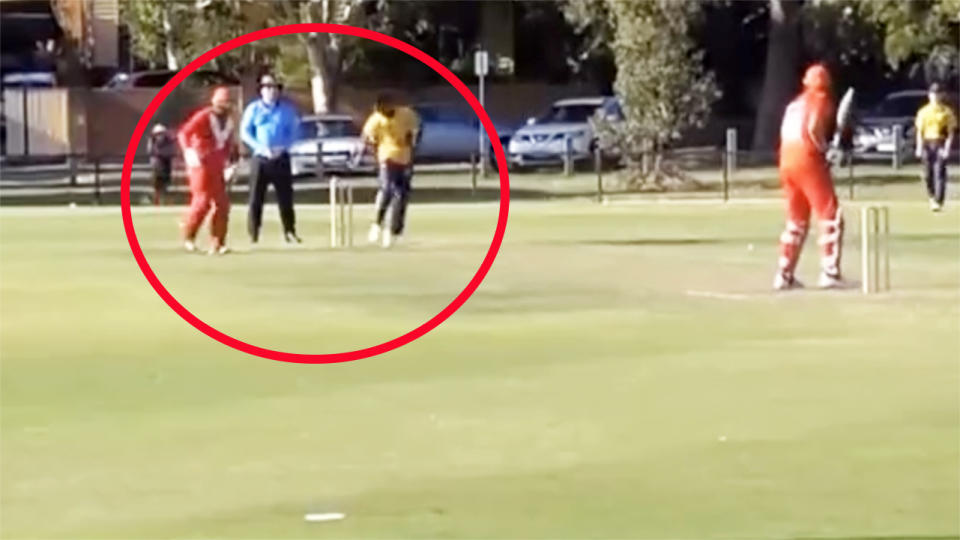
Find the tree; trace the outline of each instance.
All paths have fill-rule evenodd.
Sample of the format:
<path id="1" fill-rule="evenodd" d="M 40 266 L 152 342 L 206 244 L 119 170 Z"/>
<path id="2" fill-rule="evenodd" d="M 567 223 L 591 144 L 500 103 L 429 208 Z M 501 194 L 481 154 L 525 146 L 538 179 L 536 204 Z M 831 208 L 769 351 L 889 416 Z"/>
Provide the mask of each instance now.
<path id="1" fill-rule="evenodd" d="M 699 3 L 665 0 L 642 2 L 624 2 L 620 0 L 568 0 L 566 7 L 567 16 L 579 30 L 593 32 L 592 44 L 595 48 L 610 47 L 617 67 L 614 89 L 621 102 L 624 120 L 597 119 L 596 123 L 602 146 L 619 153 L 632 181 L 658 184 L 670 177 L 662 166 L 662 153 L 667 145 L 689 127 L 702 125 L 719 93 L 712 73 L 704 72 L 702 52 L 696 50 L 690 34 L 690 27 L 697 22 L 701 13 Z M 651 145 L 655 156 L 653 169 L 648 173 L 643 167 L 644 157 Z"/>
<path id="2" fill-rule="evenodd" d="M 801 59 L 801 13 L 802 3 L 797 0 L 769 0 L 769 33 L 763 86 L 760 103 L 758 108 L 752 146 L 753 150 L 772 149 L 778 139 L 778 134 L 780 118 L 787 104 L 796 90 Z"/>
<path id="3" fill-rule="evenodd" d="M 126 10 L 135 52 L 153 65 L 163 63 L 170 69 L 177 69 L 188 60 L 216 45 L 235 37 L 263 27 L 295 23 L 328 23 L 361 26 L 379 9 L 386 5 L 386 0 L 207 0 L 195 3 L 160 0 L 130 0 L 130 9 Z M 294 53 L 293 58 L 304 56 L 310 69 L 310 80 L 315 111 L 323 112 L 336 106 L 337 88 L 350 52 L 358 40 L 338 34 L 310 33 L 295 35 L 305 55 Z M 292 55 L 284 37 L 273 40 L 259 41 L 234 50 L 215 60 L 215 67 L 234 76 L 248 77 L 276 59 Z M 280 61 L 288 65 L 297 63 Z"/>
<path id="4" fill-rule="evenodd" d="M 337 101 L 337 91 L 347 57 L 347 49 L 356 44 L 356 38 L 333 33 L 307 33 L 296 35 L 306 51 L 311 73 L 310 79 L 314 110 L 318 113 L 327 112 L 335 108 Z M 286 2 L 276 2 L 271 4 L 273 11 L 269 21 L 278 24 L 288 24 L 293 22 L 310 23 L 344 24 L 356 26 L 362 25 L 367 14 L 365 6 L 371 3 L 358 0 L 299 0 Z"/>
<path id="5" fill-rule="evenodd" d="M 792 93 L 797 92 L 804 61 L 823 61 L 836 71 L 839 79 L 850 78 L 851 67 L 873 72 L 886 68 L 896 71 L 905 68 L 914 73 L 922 70 L 926 80 L 956 81 L 958 74 L 958 50 L 960 14 L 960 0 L 777 0 L 768 0 L 765 6 L 769 17 L 769 31 L 766 68 L 760 106 L 757 112 L 753 149 L 772 149 L 777 139 L 776 133 L 784 108 Z"/>

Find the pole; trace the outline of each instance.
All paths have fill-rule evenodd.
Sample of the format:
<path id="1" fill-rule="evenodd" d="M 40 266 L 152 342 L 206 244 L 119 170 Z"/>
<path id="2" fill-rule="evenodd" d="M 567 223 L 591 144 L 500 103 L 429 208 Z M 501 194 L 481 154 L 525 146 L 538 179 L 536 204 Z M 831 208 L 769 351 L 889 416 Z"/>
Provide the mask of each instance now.
<path id="1" fill-rule="evenodd" d="M 603 189 L 602 168 L 602 153 L 600 148 L 598 145 L 594 150 L 595 169 L 597 177 L 597 194 L 598 202 L 603 203 L 604 195 Z"/>
<path id="2" fill-rule="evenodd" d="M 336 210 L 337 200 L 337 179 L 335 176 L 330 179 L 329 183 L 330 215 L 330 223 L 331 231 L 330 235 L 331 243 L 331 247 L 336 248 L 338 244 L 337 209 Z"/>
<path id="3" fill-rule="evenodd" d="M 323 141 L 318 141 L 316 147 L 316 162 L 315 164 L 316 178 L 318 181 L 322 181 L 324 174 L 324 169 L 322 155 L 323 157 Z"/>
<path id="4" fill-rule="evenodd" d="M 353 185 L 347 185 L 347 207 L 348 215 L 346 227 L 347 233 L 347 247 L 353 247 L 353 200 L 354 199 L 353 192 Z"/>
<path id="5" fill-rule="evenodd" d="M 28 102 L 27 88 L 25 87 L 21 89 L 22 103 L 22 115 L 23 149 L 23 155 L 27 156 L 30 154 L 29 147 L 29 125 Z"/>
<path id="6" fill-rule="evenodd" d="M 101 204 L 100 181 L 100 158 L 96 157 L 94 165 L 94 191 L 95 201 L 97 205 Z"/>
<path id="7" fill-rule="evenodd" d="M 861 210 L 861 270 L 863 282 L 862 283 L 862 290 L 865 295 L 871 293 L 870 272 L 870 241 L 869 218 L 871 210 L 869 207 L 864 207 Z"/>
<path id="8" fill-rule="evenodd" d="M 573 175 L 572 156 L 572 139 L 569 135 L 564 137 L 564 175 L 569 177 Z"/>
<path id="9" fill-rule="evenodd" d="M 737 133 L 736 128 L 728 128 L 726 131 L 726 148 L 728 155 L 728 164 L 731 173 L 736 170 L 737 166 L 736 154 L 738 150 Z"/>
<path id="10" fill-rule="evenodd" d="M 485 178 L 487 174 L 486 159 L 485 133 L 483 124 L 478 120 L 478 154 L 480 162 L 480 166 L 483 177 Z M 482 71 L 479 77 L 479 99 L 481 107 L 485 107 L 485 75 Z"/>
<path id="11" fill-rule="evenodd" d="M 472 194 L 475 195 L 477 188 L 477 157 L 475 153 L 471 153 L 470 159 L 471 167 L 471 176 Z"/>
<path id="12" fill-rule="evenodd" d="M 729 196 L 729 155 L 724 151 L 721 155 L 722 169 L 722 200 L 727 203 Z"/>
<path id="13" fill-rule="evenodd" d="M 853 200 L 855 196 L 854 181 L 855 183 L 854 170 L 854 157 L 851 151 L 848 156 L 848 174 L 849 196 L 850 199 Z"/>
<path id="14" fill-rule="evenodd" d="M 901 168 L 901 151 L 903 135 L 902 126 L 898 125 L 893 126 L 893 132 L 894 146 L 892 158 L 892 167 L 897 170 Z"/>

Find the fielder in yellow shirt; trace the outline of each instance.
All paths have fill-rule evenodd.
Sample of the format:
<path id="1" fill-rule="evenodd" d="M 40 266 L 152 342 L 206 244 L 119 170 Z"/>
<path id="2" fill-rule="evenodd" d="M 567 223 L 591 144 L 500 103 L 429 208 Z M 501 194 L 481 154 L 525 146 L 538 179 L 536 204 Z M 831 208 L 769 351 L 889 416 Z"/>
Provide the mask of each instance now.
<path id="1" fill-rule="evenodd" d="M 954 135 L 957 129 L 957 119 L 949 105 L 945 103 L 942 89 L 935 82 L 930 88 L 928 97 L 929 102 L 918 111 L 915 122 L 916 134 L 916 157 L 921 158 L 924 165 L 924 177 L 930 201 L 931 208 L 935 213 L 942 209 L 946 194 L 947 174 L 946 167 Z"/>
<path id="2" fill-rule="evenodd" d="M 420 123 L 416 113 L 408 107 L 400 105 L 397 99 L 388 94 L 383 94 L 377 98 L 374 111 L 365 123 L 362 133 L 367 145 L 374 148 L 379 166 L 380 188 L 377 195 L 376 206 L 376 221 L 372 224 L 369 234 L 369 240 L 373 243 L 381 240 L 383 247 L 391 247 L 404 233 L 406 212 L 411 186 L 413 161 L 415 145 L 419 137 Z M 383 224 L 387 210 L 392 206 L 390 227 L 384 229 Z"/>

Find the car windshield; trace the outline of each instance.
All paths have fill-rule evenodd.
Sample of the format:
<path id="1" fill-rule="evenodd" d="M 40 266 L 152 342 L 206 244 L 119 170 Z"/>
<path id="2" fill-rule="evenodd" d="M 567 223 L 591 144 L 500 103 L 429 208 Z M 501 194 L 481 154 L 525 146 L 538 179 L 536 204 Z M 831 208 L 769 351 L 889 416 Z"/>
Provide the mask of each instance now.
<path id="1" fill-rule="evenodd" d="M 590 119 L 599 108 L 595 105 L 554 105 L 549 112 L 537 119 L 537 123 L 586 123 Z"/>
<path id="2" fill-rule="evenodd" d="M 300 139 L 311 139 L 325 137 L 360 137 L 360 130 L 356 124 L 349 120 L 323 120 L 305 121 L 300 124 Z"/>
<path id="3" fill-rule="evenodd" d="M 889 117 L 913 117 L 921 107 L 927 103 L 927 96 L 923 95 L 910 95 L 887 98 L 872 111 L 872 116 Z"/>

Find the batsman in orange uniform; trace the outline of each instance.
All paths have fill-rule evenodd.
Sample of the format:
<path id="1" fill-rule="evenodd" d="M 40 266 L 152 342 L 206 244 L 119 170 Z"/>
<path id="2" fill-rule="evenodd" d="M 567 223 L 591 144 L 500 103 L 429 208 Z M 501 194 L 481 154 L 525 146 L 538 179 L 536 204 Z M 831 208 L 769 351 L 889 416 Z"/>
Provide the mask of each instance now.
<path id="1" fill-rule="evenodd" d="M 811 210 L 816 214 L 819 228 L 819 245 L 821 249 L 821 269 L 818 285 L 824 289 L 842 286 L 840 267 L 842 244 L 843 222 L 826 155 L 835 120 L 834 105 L 830 96 L 831 79 L 826 68 L 818 64 L 808 68 L 803 79 L 803 92 L 788 105 L 782 123 L 779 168 L 787 212 L 786 228 L 780 238 L 779 269 L 774 281 L 774 289 L 781 290 L 803 287 L 794 274 L 809 225 Z"/>
<path id="2" fill-rule="evenodd" d="M 195 237 L 212 206 L 211 230 L 212 244 L 209 254 L 223 254 L 227 252 L 226 239 L 230 204 L 226 188 L 225 168 L 229 174 L 234 168 L 229 164 L 235 159 L 234 124 L 231 118 L 231 99 L 227 88 L 219 87 L 214 90 L 210 105 L 194 113 L 178 133 L 178 142 L 182 149 L 187 169 L 191 201 L 183 226 L 184 246 L 187 251 L 196 251 Z"/>

